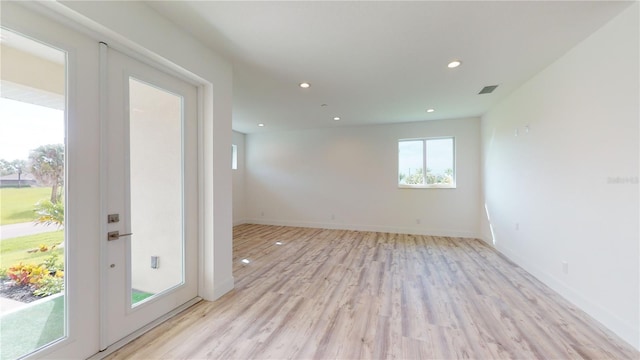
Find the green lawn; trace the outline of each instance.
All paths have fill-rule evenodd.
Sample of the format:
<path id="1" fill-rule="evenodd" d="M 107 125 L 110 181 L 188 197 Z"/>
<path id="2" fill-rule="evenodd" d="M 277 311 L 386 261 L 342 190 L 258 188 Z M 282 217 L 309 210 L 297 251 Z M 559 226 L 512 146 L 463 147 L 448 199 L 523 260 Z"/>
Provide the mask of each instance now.
<path id="1" fill-rule="evenodd" d="M 51 188 L 47 187 L 30 187 L 28 188 L 0 188 L 0 225 L 5 225 L 24 222 L 29 222 L 34 220 L 34 206 L 38 201 L 49 198 L 51 194 Z"/>
<path id="2" fill-rule="evenodd" d="M 40 245 L 45 245 L 50 248 L 63 242 L 64 238 L 64 230 L 57 231 L 25 236 L 2 240 L 0 243 L 0 269 L 4 269 L 22 262 L 25 264 L 32 263 L 37 265 L 43 262 L 45 258 L 49 257 L 52 251 L 27 253 L 27 250 L 39 248 Z M 57 253 L 61 262 L 64 262 L 64 253 L 63 249 L 55 249 L 53 252 Z"/>
<path id="3" fill-rule="evenodd" d="M 49 301 L 43 301 L 33 305 L 27 305 L 25 308 L 0 316 L 0 360 L 20 357 L 64 336 L 64 296 L 52 296 Z M 4 270 L 21 262 L 25 264 L 40 264 L 53 253 L 59 254 L 59 263 L 64 263 L 64 249 L 60 248 L 55 250 L 30 252 L 28 250 L 39 249 L 41 245 L 46 245 L 50 250 L 53 245 L 58 245 L 64 241 L 64 230 L 55 231 L 1 240 L 0 245 L 0 269 Z M 34 206 L 38 201 L 49 198 L 51 188 L 0 188 L 0 225 L 5 225 L 24 222 L 30 222 L 34 220 Z"/>
<path id="4" fill-rule="evenodd" d="M 153 293 L 149 293 L 133 289 L 132 290 L 132 304 L 134 304 L 154 295 Z"/>
<path id="5" fill-rule="evenodd" d="M 48 301 L 39 302 L 34 305 L 30 305 L 24 308 L 0 317 L 0 359 L 15 359 L 31 352 L 43 346 L 64 336 L 64 296 L 54 296 Z"/>

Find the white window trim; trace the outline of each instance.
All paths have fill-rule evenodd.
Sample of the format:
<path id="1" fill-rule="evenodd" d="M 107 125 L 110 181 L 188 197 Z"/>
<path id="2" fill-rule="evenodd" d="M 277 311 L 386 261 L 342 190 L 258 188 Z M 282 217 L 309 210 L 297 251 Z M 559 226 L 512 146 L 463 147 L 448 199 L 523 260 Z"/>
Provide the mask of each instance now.
<path id="1" fill-rule="evenodd" d="M 237 146 L 236 144 L 232 144 L 232 164 L 231 166 L 232 170 L 237 170 L 238 168 L 238 151 Z"/>
<path id="2" fill-rule="evenodd" d="M 399 155 L 397 156 L 396 177 L 398 188 L 403 189 L 453 189 L 457 188 L 456 153 L 456 140 L 455 136 L 441 136 L 439 137 L 411 138 L 398 139 L 397 144 L 404 141 L 424 141 L 423 152 L 423 169 L 427 169 L 426 164 L 427 159 L 426 154 L 426 142 L 430 140 L 447 139 L 452 139 L 453 143 L 453 184 L 400 184 L 398 179 L 399 165 Z"/>

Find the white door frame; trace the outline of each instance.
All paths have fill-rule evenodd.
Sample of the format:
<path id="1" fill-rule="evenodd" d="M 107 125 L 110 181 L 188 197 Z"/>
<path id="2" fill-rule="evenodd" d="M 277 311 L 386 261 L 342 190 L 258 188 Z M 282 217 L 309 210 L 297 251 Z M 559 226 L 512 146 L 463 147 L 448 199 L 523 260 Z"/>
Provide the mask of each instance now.
<path id="1" fill-rule="evenodd" d="M 212 226 L 206 222 L 205 210 L 213 205 L 206 203 L 206 191 L 212 192 L 212 181 L 206 182 L 206 173 L 212 173 L 212 162 L 207 152 L 211 145 L 212 139 L 204 133 L 208 126 L 205 118 L 212 118 L 210 114 L 205 113 L 208 107 L 204 100 L 212 98 L 213 89 L 210 83 L 200 77 L 130 41 L 105 30 L 101 34 L 99 51 L 101 57 L 106 55 L 107 47 L 120 52 L 125 55 L 179 78 L 195 86 L 197 90 L 198 164 L 198 290 L 199 298 L 190 301 L 119 341 L 114 344 L 110 344 L 105 331 L 100 331 L 99 358 L 113 351 L 129 342 L 155 326 L 207 296 L 202 294 L 204 278 L 203 274 L 206 264 L 213 260 L 206 258 L 203 254 L 207 243 L 213 239 L 213 231 Z M 100 88 L 100 116 L 101 172 L 100 187 L 101 219 L 106 219 L 108 213 L 104 196 L 107 187 L 106 168 L 106 154 L 107 138 L 106 123 L 108 116 L 106 107 L 107 101 L 107 79 L 102 77 L 99 84 Z M 108 245 L 106 241 L 100 241 L 100 268 L 104 269 L 109 266 L 107 256 Z M 100 315 L 100 328 L 107 322 L 106 306 L 101 306 Z M 101 238 L 106 239 L 109 230 L 106 221 L 100 222 L 101 230 Z M 100 62 L 100 73 L 103 77 L 107 76 L 106 62 Z M 100 284 L 107 284 L 106 272 L 100 271 Z M 101 288 L 101 293 L 105 293 L 107 289 Z"/>
<path id="2" fill-rule="evenodd" d="M 101 77 L 108 83 L 101 83 L 101 109 L 107 112 L 101 114 L 101 127 L 105 130 L 101 134 L 103 149 L 101 161 L 107 161 L 101 165 L 104 180 L 102 215 L 103 224 L 107 222 L 107 212 L 119 213 L 121 220 L 108 226 L 107 231 L 131 232 L 131 226 L 129 197 L 128 163 L 128 124 L 129 79 L 133 77 L 142 82 L 182 98 L 183 102 L 180 148 L 183 153 L 181 162 L 183 179 L 181 201 L 184 212 L 181 219 L 184 244 L 184 283 L 173 286 L 158 297 L 131 310 L 122 298 L 130 298 L 131 253 L 127 252 L 131 243 L 136 241 L 136 234 L 108 242 L 105 237 L 102 242 L 102 259 L 109 262 L 101 262 L 102 277 L 106 280 L 102 282 L 101 325 L 101 350 L 130 337 L 138 333 L 139 328 L 148 323 L 155 323 L 157 319 L 175 310 L 177 304 L 193 304 L 196 300 L 198 280 L 197 267 L 197 248 L 199 243 L 198 202 L 198 189 L 197 88 L 190 82 L 168 73 L 165 69 L 130 57 L 101 43 L 100 47 Z M 119 281 L 120 275 L 125 277 L 124 284 Z M 123 259 L 120 254 L 126 252 Z M 113 257 L 108 259 L 107 254 Z"/>
<path id="3" fill-rule="evenodd" d="M 66 208 L 65 239 L 66 255 L 65 274 L 67 286 L 65 301 L 66 329 L 67 337 L 48 346 L 28 357 L 71 358 L 94 351 L 98 345 L 98 329 L 95 325 L 99 320 L 99 279 L 95 260 L 99 257 L 99 246 L 91 241 L 99 239 L 100 233 L 99 217 L 100 209 L 95 197 L 99 193 L 98 142 L 99 127 L 97 109 L 97 84 L 98 64 L 96 60 L 97 44 L 90 38 L 25 7 L 23 3 L 2 2 L 2 26 L 25 36 L 58 48 L 67 53 L 66 70 L 66 135 L 66 169 L 65 188 Z"/>
<path id="4" fill-rule="evenodd" d="M 168 22 L 139 2 L 65 2 L 46 1 L 37 3 L 27 2 L 56 17 L 61 16 L 83 33 L 91 34 L 95 39 L 109 43 L 111 47 L 139 60 L 143 57 L 171 69 L 198 84 L 200 109 L 199 132 L 202 140 L 199 152 L 201 195 L 200 214 L 202 221 L 199 270 L 200 280 L 198 293 L 204 300 L 215 300 L 234 288 L 232 270 L 232 200 L 230 191 L 232 174 L 229 164 L 231 154 L 232 68 L 230 63 L 215 54 L 178 27 Z M 150 28 L 168 27 L 174 33 L 168 39 L 149 36 L 150 31 L 144 27 L 129 27 L 139 21 L 149 22 Z M 125 24 L 121 32 L 110 30 L 109 25 L 118 26 L 121 17 Z M 184 45 L 176 44 L 183 52 L 173 52 L 172 41 L 183 41 Z M 203 77 L 189 70 L 201 72 Z M 131 39 L 139 41 L 142 45 Z"/>
<path id="5" fill-rule="evenodd" d="M 95 354 L 100 348 L 99 326 L 100 322 L 99 299 L 100 272 L 95 260 L 101 258 L 100 245 L 107 232 L 101 217 L 102 212 L 100 199 L 95 199 L 101 192 L 102 181 L 99 169 L 93 172 L 94 167 L 100 163 L 100 132 L 98 104 L 99 41 L 109 42 L 110 46 L 134 58 L 155 62 L 169 68 L 198 85 L 198 130 L 199 134 L 198 163 L 200 200 L 199 205 L 199 278 L 198 295 L 205 299 L 214 300 L 233 288 L 234 282 L 231 273 L 231 218 L 225 204 L 231 205 L 226 194 L 230 185 L 231 170 L 229 168 L 229 179 L 221 178 L 220 164 L 228 163 L 226 141 L 218 141 L 214 146 L 214 131 L 220 134 L 220 129 L 228 129 L 229 144 L 231 144 L 230 107 L 230 91 L 224 86 L 231 86 L 230 80 L 223 74 L 222 86 L 213 84 L 207 80 L 183 68 L 78 12 L 72 9 L 74 5 L 47 1 L 43 2 L 2 2 L 2 25 L 68 51 L 68 66 L 77 64 L 81 66 L 78 74 L 69 74 L 68 96 L 78 95 L 78 100 L 69 107 L 69 118 L 84 120 L 80 127 L 71 131 L 83 135 L 80 139 L 68 141 L 69 146 L 93 145 L 92 150 L 84 153 L 76 159 L 70 158 L 70 165 L 74 162 L 85 172 L 90 168 L 91 174 L 70 174 L 69 180 L 87 192 L 87 196 L 81 200 L 91 202 L 84 207 L 70 201 L 69 206 L 78 209 L 82 218 L 76 222 L 84 228 L 90 230 L 86 234 L 73 231 L 73 225 L 69 225 L 70 236 L 74 239 L 81 237 L 84 242 L 80 248 L 70 250 L 70 256 L 83 258 L 67 270 L 69 279 L 75 277 L 75 273 L 82 271 L 84 291 L 97 298 L 84 298 L 80 301 L 72 288 L 68 306 L 78 306 L 69 322 L 83 324 L 79 326 L 70 325 L 69 337 L 52 347 L 40 351 L 32 357 L 67 358 L 90 357 L 93 353 L 98 358 L 106 354 Z M 228 120 L 229 124 L 214 122 L 214 114 Z M 219 196 L 223 200 L 214 205 L 214 196 Z M 214 109 L 214 100 L 221 101 L 222 105 Z M 64 37 L 64 42 L 54 41 L 54 37 Z M 45 21 L 32 21 L 34 15 Z M 91 38 L 91 44 L 81 48 Z M 218 170 L 214 177 L 214 170 L 217 166 Z"/>

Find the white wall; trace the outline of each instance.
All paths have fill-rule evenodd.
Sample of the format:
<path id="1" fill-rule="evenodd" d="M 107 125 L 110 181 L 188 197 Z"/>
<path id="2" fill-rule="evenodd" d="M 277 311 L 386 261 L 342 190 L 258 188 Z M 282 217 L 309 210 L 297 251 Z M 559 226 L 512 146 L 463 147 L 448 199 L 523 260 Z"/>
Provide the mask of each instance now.
<path id="1" fill-rule="evenodd" d="M 473 237 L 478 235 L 479 183 L 479 118 L 386 125 L 348 127 L 253 134 L 246 135 L 246 186 L 247 214 L 249 222 L 301 226 L 337 228 Z M 455 136 L 457 149 L 457 189 L 398 189 L 397 184 L 398 138 Z"/>
<path id="2" fill-rule="evenodd" d="M 614 331 L 635 347 L 640 348 L 639 316 L 639 194 L 638 190 L 639 160 L 639 47 L 638 2 L 528 82 L 482 117 L 482 137 L 484 200 L 490 216 L 494 238 L 485 215 L 481 226 L 484 240 L 495 243 L 497 249 Z M 563 272 L 563 261 L 568 263 L 568 273 Z"/>
<path id="3" fill-rule="evenodd" d="M 238 225 L 246 222 L 245 190 L 245 134 L 233 131 L 232 136 L 232 143 L 237 146 L 237 169 L 232 171 L 233 201 L 233 225 Z"/>

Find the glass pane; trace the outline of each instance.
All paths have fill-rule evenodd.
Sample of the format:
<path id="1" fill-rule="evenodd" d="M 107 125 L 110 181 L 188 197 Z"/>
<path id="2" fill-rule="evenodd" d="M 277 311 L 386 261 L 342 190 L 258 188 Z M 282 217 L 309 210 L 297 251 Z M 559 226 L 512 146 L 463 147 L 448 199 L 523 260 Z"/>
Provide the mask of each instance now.
<path id="1" fill-rule="evenodd" d="M 0 352 L 0 359 L 11 359 L 25 356 L 49 344 L 66 336 L 65 278 L 64 273 L 66 258 L 64 209 L 65 205 L 65 53 L 2 28 L 2 39 L 0 45 L 1 62 L 0 95 Z"/>
<path id="2" fill-rule="evenodd" d="M 131 232 L 131 289 L 132 305 L 183 283 L 183 243 L 182 134 L 183 104 L 182 97 L 131 78 L 129 82 L 130 94 L 130 171 Z"/>
<path id="3" fill-rule="evenodd" d="M 423 157 L 424 153 L 423 148 L 424 141 L 420 140 L 415 141 L 399 141 L 399 184 L 423 184 L 424 179 L 423 172 L 423 163 L 424 165 Z"/>
<path id="4" fill-rule="evenodd" d="M 452 185 L 454 182 L 454 145 L 453 138 L 446 138 L 444 139 L 432 139 L 426 141 L 427 170 L 426 181 L 427 184 L 443 184 Z"/>
<path id="5" fill-rule="evenodd" d="M 232 145 L 232 169 L 237 169 L 237 145 L 233 144 Z"/>

